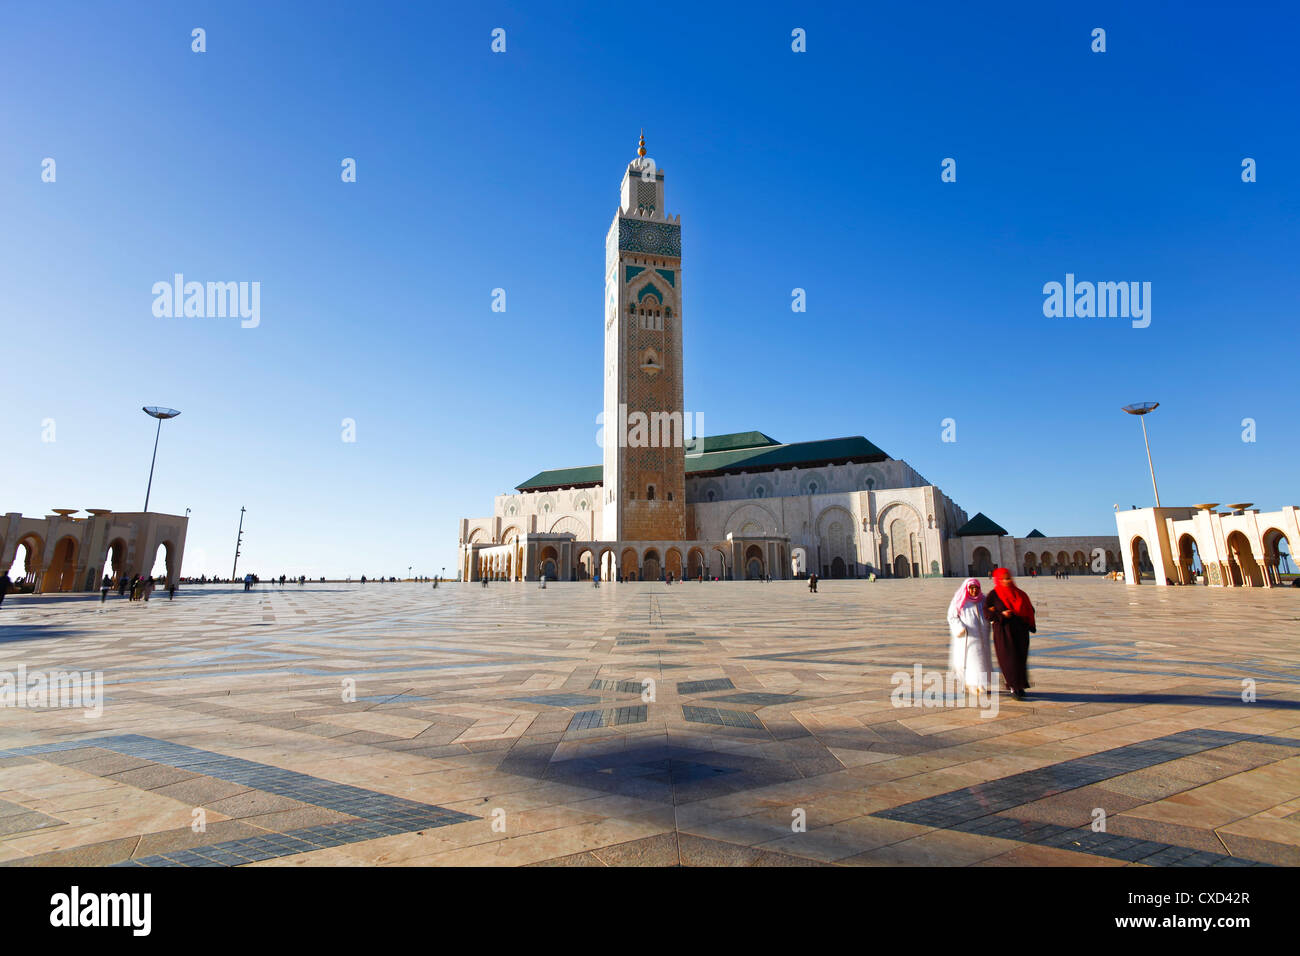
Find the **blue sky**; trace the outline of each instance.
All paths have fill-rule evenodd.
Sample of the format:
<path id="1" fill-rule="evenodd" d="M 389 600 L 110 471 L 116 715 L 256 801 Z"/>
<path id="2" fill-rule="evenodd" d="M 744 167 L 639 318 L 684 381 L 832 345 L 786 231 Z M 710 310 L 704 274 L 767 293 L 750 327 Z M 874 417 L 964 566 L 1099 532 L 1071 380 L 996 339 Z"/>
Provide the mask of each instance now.
<path id="1" fill-rule="evenodd" d="M 396 575 L 455 567 L 456 519 L 490 513 L 492 498 L 544 468 L 596 463 L 601 389 L 603 242 L 640 127 L 667 179 L 667 212 L 683 217 L 686 404 L 712 434 L 757 428 L 785 442 L 861 434 L 916 468 L 969 512 L 984 511 L 1014 533 L 1113 533 L 1112 506 L 1151 503 L 1139 424 L 1118 410 L 1132 400 L 1163 402 L 1148 424 L 1164 504 L 1248 500 L 1268 509 L 1297 502 L 1294 410 L 1298 247 L 1296 8 L 1283 4 L 1014 4 L 992 11 L 972 5 L 645 4 L 46 4 L 0 12 L 0 268 L 2 508 L 39 516 L 54 507 L 141 508 L 154 432 L 140 405 L 169 404 L 184 414 L 163 426 L 151 508 L 192 515 L 185 573 L 229 573 L 240 505 L 248 507 L 242 568 L 266 574 Z M 1151 282 L 1152 323 L 1044 317 L 1042 285 L 1069 273 L 1082 280 Z M 192 280 L 261 282 L 261 325 L 217 318 L 155 318 L 152 286 L 179 271 Z M 340 182 L 342 158 L 357 159 L 357 183 Z M 939 181 L 944 157 L 957 159 L 957 182 Z M 1258 182 L 1241 182 L 1242 158 L 1257 160 Z M 793 288 L 806 289 L 808 312 L 791 313 Z M 1090 52 L 1093 28 L 1107 30 L 1107 52 Z M 807 30 L 807 53 L 791 52 L 793 28 Z M 207 52 L 191 52 L 192 28 L 206 29 Z M 57 182 L 41 182 L 43 158 L 56 159 Z M 507 290 L 507 312 L 490 311 L 495 287 Z M 490 52 L 495 27 L 506 29 L 506 53 Z M 958 441 L 941 442 L 941 420 L 952 417 Z M 356 420 L 356 442 L 341 441 L 343 418 Z M 1257 441 L 1242 442 L 1243 418 L 1256 420 Z"/>

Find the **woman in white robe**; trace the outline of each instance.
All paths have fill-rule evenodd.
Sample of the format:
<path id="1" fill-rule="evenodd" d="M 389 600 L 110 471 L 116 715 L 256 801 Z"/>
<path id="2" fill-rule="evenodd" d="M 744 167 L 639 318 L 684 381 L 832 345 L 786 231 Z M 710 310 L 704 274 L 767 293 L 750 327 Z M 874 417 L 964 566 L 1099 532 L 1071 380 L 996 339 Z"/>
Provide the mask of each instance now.
<path id="1" fill-rule="evenodd" d="M 978 578 L 967 578 L 952 598 L 948 612 L 948 621 L 951 635 L 949 668 L 955 676 L 956 686 L 976 695 L 989 693 L 991 682 L 991 656 L 989 626 L 983 611 L 984 596 Z"/>

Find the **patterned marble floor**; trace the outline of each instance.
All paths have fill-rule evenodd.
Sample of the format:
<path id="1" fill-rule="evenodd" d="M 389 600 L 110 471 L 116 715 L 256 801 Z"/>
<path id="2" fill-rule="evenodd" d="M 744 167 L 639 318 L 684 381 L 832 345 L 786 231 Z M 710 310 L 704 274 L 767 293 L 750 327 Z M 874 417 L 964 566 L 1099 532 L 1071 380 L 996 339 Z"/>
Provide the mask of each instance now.
<path id="1" fill-rule="evenodd" d="M 1300 590 L 1158 589 L 1082 578 L 1024 582 L 1040 612 L 1031 654 L 1032 698 L 999 698 L 995 715 L 972 706 L 894 706 L 895 674 L 946 668 L 945 612 L 955 581 L 824 582 L 817 596 L 798 583 L 441 586 L 388 584 L 189 589 L 145 604 L 96 597 L 9 597 L 0 608 L 0 673 L 103 672 L 104 711 L 0 707 L 0 865 L 1145 865 L 1228 866 L 1300 863 Z"/>

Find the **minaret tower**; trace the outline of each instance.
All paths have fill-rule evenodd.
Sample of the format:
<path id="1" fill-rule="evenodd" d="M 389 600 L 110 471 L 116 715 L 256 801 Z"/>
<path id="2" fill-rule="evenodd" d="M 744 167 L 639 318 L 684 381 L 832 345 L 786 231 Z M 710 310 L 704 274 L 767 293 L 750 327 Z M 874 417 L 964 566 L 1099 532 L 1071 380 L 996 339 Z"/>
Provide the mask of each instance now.
<path id="1" fill-rule="evenodd" d="M 682 368 L 682 294 L 680 217 L 667 218 L 664 209 L 664 174 L 647 155 L 643 131 L 635 159 L 630 162 L 622 180 L 620 205 L 607 236 L 606 250 L 603 505 L 603 540 L 664 541 L 686 540 Z"/>

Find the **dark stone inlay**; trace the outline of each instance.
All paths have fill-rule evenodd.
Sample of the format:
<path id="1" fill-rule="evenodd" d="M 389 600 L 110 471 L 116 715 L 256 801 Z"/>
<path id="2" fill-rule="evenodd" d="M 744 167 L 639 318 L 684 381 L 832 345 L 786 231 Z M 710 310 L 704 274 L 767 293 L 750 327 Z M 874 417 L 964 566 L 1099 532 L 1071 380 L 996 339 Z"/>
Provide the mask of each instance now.
<path id="1" fill-rule="evenodd" d="M 471 815 L 213 752 L 137 735 L 118 735 L 83 741 L 35 746 L 0 752 L 0 756 L 44 754 L 90 746 L 231 782 L 352 816 L 357 822 L 313 827 L 293 831 L 233 840 L 145 857 L 115 865 L 173 866 L 178 865 L 235 865 L 414 831 L 481 819 Z"/>
<path id="2" fill-rule="evenodd" d="M 683 706 L 683 716 L 689 722 L 714 724 L 719 726 L 738 727 L 753 729 L 764 729 L 762 722 L 753 714 L 747 711 L 727 710 L 711 707 L 689 706 Z"/>
<path id="3" fill-rule="evenodd" d="M 647 721 L 648 709 L 647 705 L 630 705 L 617 708 L 584 711 L 577 713 L 569 723 L 568 730 L 581 730 L 627 724 L 643 723 Z"/>
<path id="4" fill-rule="evenodd" d="M 734 685 L 729 678 L 678 682 L 677 687 L 678 694 L 689 695 L 713 691 L 734 689 Z"/>
<path id="5" fill-rule="evenodd" d="M 1160 842 L 1017 818 L 1004 812 L 1066 791 L 1234 743 L 1253 742 L 1300 748 L 1300 740 L 1271 736 L 1211 730 L 1191 730 L 1128 745 L 875 812 L 876 817 L 1054 847 L 1151 865 L 1242 865 L 1263 866 L 1267 864 Z"/>
<path id="6" fill-rule="evenodd" d="M 611 691 L 640 694 L 646 689 L 644 683 L 639 680 L 626 680 L 618 681 L 606 679 L 597 679 L 592 681 L 589 690 Z"/>

